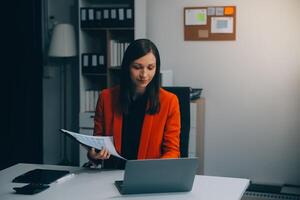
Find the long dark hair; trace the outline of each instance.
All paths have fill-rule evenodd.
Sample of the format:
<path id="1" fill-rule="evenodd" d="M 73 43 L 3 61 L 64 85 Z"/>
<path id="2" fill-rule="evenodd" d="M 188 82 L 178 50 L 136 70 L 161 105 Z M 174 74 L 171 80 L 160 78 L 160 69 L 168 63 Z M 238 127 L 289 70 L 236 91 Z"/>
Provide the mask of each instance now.
<path id="1" fill-rule="evenodd" d="M 153 42 L 148 39 L 137 39 L 130 44 L 126 50 L 124 54 L 121 67 L 120 88 L 120 94 L 119 98 L 121 113 L 128 114 L 130 104 L 132 100 L 131 97 L 131 93 L 134 86 L 132 81 L 130 77 L 130 66 L 134 60 L 142 57 L 151 52 L 155 56 L 156 60 L 156 71 L 154 77 L 148 85 L 145 92 L 148 98 L 148 101 L 146 113 L 150 114 L 154 114 L 159 112 L 160 106 L 159 98 L 160 80 L 160 59 L 159 52 L 157 48 Z"/>

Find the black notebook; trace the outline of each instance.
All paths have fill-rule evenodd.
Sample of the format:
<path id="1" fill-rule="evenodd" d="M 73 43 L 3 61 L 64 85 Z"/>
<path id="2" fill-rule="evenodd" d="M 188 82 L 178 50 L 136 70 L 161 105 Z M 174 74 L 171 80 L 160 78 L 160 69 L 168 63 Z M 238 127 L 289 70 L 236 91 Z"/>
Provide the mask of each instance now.
<path id="1" fill-rule="evenodd" d="M 32 183 L 49 184 L 62 177 L 69 173 L 69 171 L 65 170 L 58 170 L 40 169 L 34 169 L 14 178 L 13 181 L 13 182 L 20 183 Z"/>

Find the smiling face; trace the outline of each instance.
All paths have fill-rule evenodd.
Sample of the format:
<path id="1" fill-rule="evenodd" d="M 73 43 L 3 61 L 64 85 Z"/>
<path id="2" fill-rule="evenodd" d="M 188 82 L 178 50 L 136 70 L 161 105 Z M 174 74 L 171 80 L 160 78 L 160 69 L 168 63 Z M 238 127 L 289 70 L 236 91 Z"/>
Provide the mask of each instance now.
<path id="1" fill-rule="evenodd" d="M 154 76 L 156 71 L 156 59 L 152 52 L 150 52 L 144 56 L 133 61 L 131 64 L 129 68 L 130 73 L 130 77 L 132 81 L 135 88 L 135 92 L 140 94 L 144 93 L 148 84 L 150 83 Z"/>

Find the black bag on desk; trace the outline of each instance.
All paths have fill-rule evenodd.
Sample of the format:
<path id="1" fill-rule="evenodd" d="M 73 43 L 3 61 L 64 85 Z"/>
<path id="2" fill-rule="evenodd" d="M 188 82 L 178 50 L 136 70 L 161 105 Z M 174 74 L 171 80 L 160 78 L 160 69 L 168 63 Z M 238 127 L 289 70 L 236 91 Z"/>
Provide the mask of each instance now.
<path id="1" fill-rule="evenodd" d="M 64 176 L 70 172 L 66 170 L 58 170 L 40 169 L 34 169 L 14 178 L 12 181 L 12 182 L 21 183 L 28 183 L 45 184 L 49 184 Z"/>

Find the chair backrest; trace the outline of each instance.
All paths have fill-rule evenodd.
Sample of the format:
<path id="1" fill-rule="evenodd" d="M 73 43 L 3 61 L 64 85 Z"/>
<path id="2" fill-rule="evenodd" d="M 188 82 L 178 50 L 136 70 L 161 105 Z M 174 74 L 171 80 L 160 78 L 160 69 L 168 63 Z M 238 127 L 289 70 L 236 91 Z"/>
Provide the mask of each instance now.
<path id="1" fill-rule="evenodd" d="M 190 130 L 190 87 L 162 87 L 165 89 L 170 92 L 174 93 L 178 98 L 179 102 L 180 110 L 181 127 L 180 134 L 180 149 L 181 157 L 188 157 L 189 134 Z"/>

